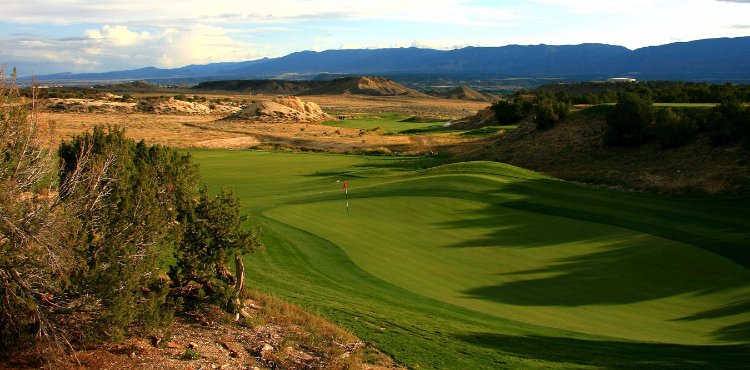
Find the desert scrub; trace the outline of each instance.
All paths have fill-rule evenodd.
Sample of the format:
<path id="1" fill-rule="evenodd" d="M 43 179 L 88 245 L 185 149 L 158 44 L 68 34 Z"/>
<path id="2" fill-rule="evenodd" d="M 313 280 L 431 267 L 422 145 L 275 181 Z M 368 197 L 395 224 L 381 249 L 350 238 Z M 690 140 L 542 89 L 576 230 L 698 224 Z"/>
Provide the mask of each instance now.
<path id="1" fill-rule="evenodd" d="M 283 301 L 276 297 L 247 289 L 243 295 L 250 315 L 242 320 L 242 324 L 260 335 L 264 342 L 270 345 L 275 350 L 263 352 L 269 362 L 280 368 L 295 368 L 302 361 L 311 366 L 315 363 L 327 369 L 359 369 L 374 365 L 393 367 L 392 360 L 360 340 L 351 333 L 334 325 L 318 314 L 311 313 L 299 306 Z"/>

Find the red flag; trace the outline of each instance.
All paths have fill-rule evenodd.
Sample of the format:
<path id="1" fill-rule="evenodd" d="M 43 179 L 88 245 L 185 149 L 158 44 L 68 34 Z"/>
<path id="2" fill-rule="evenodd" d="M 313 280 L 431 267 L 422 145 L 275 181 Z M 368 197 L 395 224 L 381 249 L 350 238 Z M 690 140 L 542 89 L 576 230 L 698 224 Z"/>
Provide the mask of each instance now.
<path id="1" fill-rule="evenodd" d="M 347 191 L 348 193 L 347 184 L 345 180 L 344 184 L 343 189 Z"/>

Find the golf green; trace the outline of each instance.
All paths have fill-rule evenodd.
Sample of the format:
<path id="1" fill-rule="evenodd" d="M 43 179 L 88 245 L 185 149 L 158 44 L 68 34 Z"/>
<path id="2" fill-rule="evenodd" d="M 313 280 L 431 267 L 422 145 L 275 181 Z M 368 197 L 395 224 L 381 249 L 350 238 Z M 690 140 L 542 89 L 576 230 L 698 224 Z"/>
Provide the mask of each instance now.
<path id="1" fill-rule="evenodd" d="M 411 368 L 455 369 L 534 368 L 741 368 L 750 361 L 750 248 L 750 197 L 671 198 L 587 188 L 561 182 L 533 172 L 498 163 L 480 162 L 440 165 L 437 157 L 374 157 L 241 151 L 194 151 L 204 179 L 215 192 L 222 183 L 234 188 L 253 224 L 261 227 L 265 250 L 245 257 L 249 286 L 311 308 L 347 328 Z M 348 184 L 349 214 L 347 218 L 343 180 Z"/>
<path id="2" fill-rule="evenodd" d="M 266 216 L 315 234 L 341 247 L 357 265 L 378 278 L 423 296 L 501 317 L 539 325 L 637 340 L 695 344 L 713 342 L 712 333 L 724 326 L 741 324 L 744 318 L 735 316 L 703 319 L 698 323 L 683 319 L 750 295 L 748 270 L 721 257 L 689 245 L 646 234 L 612 226 L 523 211 L 460 199 L 428 197 L 379 197 L 351 200 L 352 217 L 347 219 L 342 201 L 333 201 L 275 208 L 265 212 Z"/>

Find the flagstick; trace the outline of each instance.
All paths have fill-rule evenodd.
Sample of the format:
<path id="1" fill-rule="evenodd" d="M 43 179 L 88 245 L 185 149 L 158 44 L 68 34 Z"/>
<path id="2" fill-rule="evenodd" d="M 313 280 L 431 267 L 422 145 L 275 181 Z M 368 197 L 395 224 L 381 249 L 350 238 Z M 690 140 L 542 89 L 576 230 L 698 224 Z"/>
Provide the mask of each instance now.
<path id="1" fill-rule="evenodd" d="M 346 181 L 344 181 L 344 187 L 343 187 L 345 191 L 346 199 L 347 217 L 348 219 L 349 217 L 349 211 L 348 194 L 348 189 Z"/>

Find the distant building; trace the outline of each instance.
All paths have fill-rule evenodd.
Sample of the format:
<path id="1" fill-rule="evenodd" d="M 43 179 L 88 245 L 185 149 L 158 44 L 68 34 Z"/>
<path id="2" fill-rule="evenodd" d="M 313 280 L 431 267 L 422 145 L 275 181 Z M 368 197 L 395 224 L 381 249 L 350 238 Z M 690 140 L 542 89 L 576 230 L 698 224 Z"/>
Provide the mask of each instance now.
<path id="1" fill-rule="evenodd" d="M 610 78 L 606 81 L 611 83 L 628 82 L 636 82 L 636 79 L 633 78 L 629 78 L 622 77 L 618 78 Z"/>

